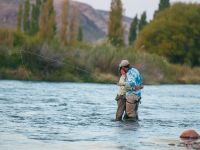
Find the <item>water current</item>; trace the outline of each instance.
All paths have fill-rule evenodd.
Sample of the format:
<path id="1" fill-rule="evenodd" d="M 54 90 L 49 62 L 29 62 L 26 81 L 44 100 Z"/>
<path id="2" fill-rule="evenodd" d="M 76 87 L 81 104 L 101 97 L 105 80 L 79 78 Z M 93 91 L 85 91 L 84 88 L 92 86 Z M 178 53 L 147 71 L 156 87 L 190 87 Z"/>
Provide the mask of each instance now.
<path id="1" fill-rule="evenodd" d="M 122 149 L 129 150 L 166 150 L 170 149 L 175 150 L 183 150 L 187 148 L 178 146 L 180 142 L 179 136 L 185 129 L 194 129 L 200 132 L 200 85 L 146 85 L 142 94 L 142 102 L 139 108 L 139 122 L 121 121 L 115 121 L 116 103 L 115 98 L 118 88 L 116 85 L 108 84 L 71 83 L 66 82 L 62 83 L 36 82 L 8 81 L 0 81 L 0 150 L 72 150 L 89 149 L 102 150 L 106 149 L 113 150 L 118 150 Z"/>

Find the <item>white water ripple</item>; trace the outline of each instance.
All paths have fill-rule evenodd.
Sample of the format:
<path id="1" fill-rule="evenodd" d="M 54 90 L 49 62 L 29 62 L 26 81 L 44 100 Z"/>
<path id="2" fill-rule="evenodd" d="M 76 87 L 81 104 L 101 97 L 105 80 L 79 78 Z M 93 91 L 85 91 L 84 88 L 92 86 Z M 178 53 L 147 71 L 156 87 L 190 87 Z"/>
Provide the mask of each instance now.
<path id="1" fill-rule="evenodd" d="M 116 105 L 115 97 L 118 89 L 117 85 L 77 83 L 59 83 L 37 82 L 5 81 L 0 81 L 0 150 L 18 149 L 41 150 L 58 150 L 73 149 L 77 150 L 82 149 L 110 149 L 114 150 L 121 149 L 137 149 L 142 150 L 157 149 L 162 150 L 175 149 L 180 150 L 184 148 L 176 146 L 168 145 L 174 142 L 177 146 L 179 142 L 179 136 L 183 130 L 190 128 L 195 129 L 200 132 L 200 122 L 199 118 L 200 114 L 200 85 L 172 85 L 150 86 L 145 86 L 143 93 L 142 102 L 139 108 L 139 122 L 118 122 L 114 121 L 115 117 Z"/>

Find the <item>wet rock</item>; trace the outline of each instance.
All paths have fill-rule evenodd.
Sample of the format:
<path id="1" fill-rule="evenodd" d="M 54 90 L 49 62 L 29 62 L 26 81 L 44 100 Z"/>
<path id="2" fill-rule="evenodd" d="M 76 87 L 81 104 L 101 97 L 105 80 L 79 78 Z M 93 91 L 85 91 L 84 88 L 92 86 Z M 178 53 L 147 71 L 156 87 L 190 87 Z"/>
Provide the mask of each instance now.
<path id="1" fill-rule="evenodd" d="M 170 146 L 175 146 L 177 144 L 171 143 L 167 144 Z"/>
<path id="2" fill-rule="evenodd" d="M 188 147 L 186 148 L 191 149 L 200 150 L 200 136 L 195 130 L 189 129 L 191 130 L 187 130 L 183 132 L 180 136 L 181 140 L 181 143 L 177 146 L 182 147 Z"/>
<path id="3" fill-rule="evenodd" d="M 198 150 L 200 150 L 200 143 L 195 144 L 193 145 L 193 149 Z"/>
<path id="4" fill-rule="evenodd" d="M 178 145 L 176 146 L 181 147 L 186 147 L 188 149 L 200 150 L 200 142 L 195 142 L 194 138 L 193 140 L 184 140 Z"/>
<path id="5" fill-rule="evenodd" d="M 200 136 L 196 131 L 191 129 L 192 130 L 187 130 L 183 132 L 180 136 L 180 138 L 189 139 L 198 139 Z"/>

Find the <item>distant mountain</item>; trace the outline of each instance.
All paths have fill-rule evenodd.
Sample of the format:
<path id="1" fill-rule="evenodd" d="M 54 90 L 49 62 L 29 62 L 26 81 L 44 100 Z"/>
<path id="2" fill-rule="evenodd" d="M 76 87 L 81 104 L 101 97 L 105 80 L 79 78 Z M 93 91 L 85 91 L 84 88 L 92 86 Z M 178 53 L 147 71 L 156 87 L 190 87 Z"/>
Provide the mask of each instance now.
<path id="1" fill-rule="evenodd" d="M 72 9 L 76 9 L 77 10 L 79 15 L 78 19 L 83 29 L 85 42 L 86 41 L 91 41 L 93 42 L 105 38 L 107 33 L 107 26 L 108 22 L 109 12 L 95 9 L 89 5 L 84 3 L 73 1 L 72 0 L 70 8 Z M 18 6 L 20 0 L 0 0 L 0 27 L 7 28 L 14 28 L 16 27 Z M 61 13 L 62 0 L 55 0 L 54 3 L 55 8 L 57 17 L 57 24 L 59 30 L 60 24 L 59 17 Z M 131 22 L 131 18 L 125 17 L 124 16 L 125 36 L 127 42 L 127 40 L 129 27 Z M 34 2 L 34 0 L 31 1 Z"/>

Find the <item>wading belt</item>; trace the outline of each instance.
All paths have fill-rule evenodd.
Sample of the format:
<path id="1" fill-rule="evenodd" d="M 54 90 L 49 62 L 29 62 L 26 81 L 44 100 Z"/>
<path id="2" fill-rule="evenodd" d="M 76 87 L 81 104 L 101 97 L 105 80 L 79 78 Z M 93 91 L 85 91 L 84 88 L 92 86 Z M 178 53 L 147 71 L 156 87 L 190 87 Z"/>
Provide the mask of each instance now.
<path id="1" fill-rule="evenodd" d="M 140 98 L 133 103 L 129 102 L 126 100 L 127 103 L 131 104 L 135 104 L 140 103 L 141 105 L 141 97 L 138 97 Z"/>

